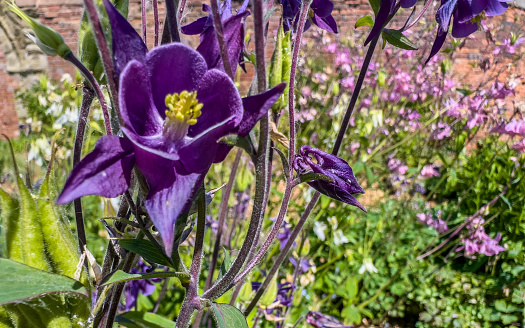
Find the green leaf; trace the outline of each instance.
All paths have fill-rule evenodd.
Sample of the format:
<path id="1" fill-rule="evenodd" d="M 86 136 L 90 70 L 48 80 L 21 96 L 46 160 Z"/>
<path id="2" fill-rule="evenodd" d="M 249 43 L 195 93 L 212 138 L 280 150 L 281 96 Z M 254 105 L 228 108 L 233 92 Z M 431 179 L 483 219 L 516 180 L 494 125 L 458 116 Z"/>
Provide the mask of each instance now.
<path id="1" fill-rule="evenodd" d="M 518 308 L 512 304 L 506 304 L 506 301 L 504 300 L 498 300 L 496 301 L 495 302 L 495 307 L 498 311 L 506 313 L 511 313 L 513 312 Z"/>
<path id="2" fill-rule="evenodd" d="M 225 254 L 224 260 L 221 265 L 218 280 L 222 279 L 222 278 L 230 267 L 231 258 L 229 252 L 223 246 L 223 250 Z"/>
<path id="3" fill-rule="evenodd" d="M 154 313 L 133 311 L 132 311 L 121 314 L 117 317 L 115 321 L 121 325 L 130 328 L 171 328 L 175 327 L 175 322 L 174 322 Z"/>
<path id="4" fill-rule="evenodd" d="M 4 189 L 0 188 L 0 217 L 5 239 L 6 245 L 7 257 L 11 259 L 17 259 L 22 258 L 22 236 L 19 230 L 23 227 L 19 224 L 20 214 L 20 204 L 18 200 L 7 193 Z"/>
<path id="5" fill-rule="evenodd" d="M 260 298 L 259 303 L 262 307 L 267 307 L 274 303 L 278 293 L 277 276 L 278 275 L 274 275 L 267 288 L 264 292 L 262 297 Z"/>
<path id="6" fill-rule="evenodd" d="M 351 300 L 355 299 L 358 293 L 358 280 L 353 277 L 352 277 L 347 280 L 345 287 L 347 294 L 347 299 Z"/>
<path id="7" fill-rule="evenodd" d="M 350 323 L 357 324 L 361 323 L 362 318 L 359 309 L 352 305 L 350 305 L 343 309 L 342 314 Z"/>
<path id="8" fill-rule="evenodd" d="M 383 38 L 389 43 L 399 48 L 407 50 L 417 50 L 418 48 L 417 46 L 399 31 L 385 28 L 383 31 Z"/>
<path id="9" fill-rule="evenodd" d="M 369 0 L 369 2 L 376 16 L 380 8 L 381 4 L 381 0 Z"/>
<path id="10" fill-rule="evenodd" d="M 362 16 L 355 24 L 355 28 L 359 28 L 359 27 L 367 25 L 372 27 L 374 26 L 374 22 L 371 16 Z"/>
<path id="11" fill-rule="evenodd" d="M 283 168 L 285 178 L 286 180 L 288 176 L 287 172 L 289 172 L 289 164 L 286 156 L 281 150 L 276 147 L 272 148 L 276 151 L 279 156 L 280 157 Z"/>
<path id="12" fill-rule="evenodd" d="M 514 322 L 516 322 L 518 321 L 518 317 L 514 315 L 508 315 L 506 314 L 501 316 L 501 320 L 505 325 L 509 325 Z"/>
<path id="13" fill-rule="evenodd" d="M 120 239 L 118 243 L 122 247 L 143 257 L 149 262 L 157 263 L 163 265 L 171 267 L 173 265 L 166 255 L 162 253 L 159 249 L 148 240 L 142 239 Z"/>
<path id="14" fill-rule="evenodd" d="M 5 259 L 0 259 L 0 275 L 2 278 L 0 281 L 0 305 L 9 303 L 18 302 L 25 300 L 34 298 L 43 295 L 54 293 L 74 293 L 86 296 L 87 292 L 83 285 L 79 282 L 67 277 L 42 271 L 20 263 Z"/>
<path id="15" fill-rule="evenodd" d="M 216 303 L 212 303 L 213 315 L 217 324 L 218 328 L 248 328 L 248 325 L 246 319 L 242 313 L 235 307 L 228 304 Z"/>
<path id="16" fill-rule="evenodd" d="M 166 278 L 175 277 L 179 279 L 183 285 L 189 283 L 190 275 L 185 273 L 178 272 L 160 271 L 148 273 L 130 274 L 125 272 L 120 269 L 113 274 L 107 277 L 105 277 L 101 284 L 102 286 L 107 285 L 135 280 L 147 279 L 158 278 Z"/>

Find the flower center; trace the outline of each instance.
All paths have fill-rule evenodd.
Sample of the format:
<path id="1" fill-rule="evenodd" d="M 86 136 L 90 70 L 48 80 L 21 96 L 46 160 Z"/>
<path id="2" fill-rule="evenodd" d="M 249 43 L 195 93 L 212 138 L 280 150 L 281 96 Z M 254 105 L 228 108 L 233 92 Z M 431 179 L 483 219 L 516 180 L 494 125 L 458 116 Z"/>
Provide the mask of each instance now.
<path id="1" fill-rule="evenodd" d="M 182 91 L 179 95 L 179 93 L 168 94 L 165 99 L 165 104 L 167 108 L 165 112 L 166 116 L 163 128 L 163 134 L 174 141 L 182 140 L 187 134 L 189 126 L 197 123 L 197 118 L 202 114 L 201 111 L 203 104 L 199 103 L 197 99 L 197 92 Z"/>

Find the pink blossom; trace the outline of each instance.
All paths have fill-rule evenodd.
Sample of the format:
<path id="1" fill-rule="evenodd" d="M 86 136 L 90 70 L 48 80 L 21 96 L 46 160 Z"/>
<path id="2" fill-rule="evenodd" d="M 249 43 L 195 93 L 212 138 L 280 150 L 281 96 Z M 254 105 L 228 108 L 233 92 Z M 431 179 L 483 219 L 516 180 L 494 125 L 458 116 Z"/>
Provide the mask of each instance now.
<path id="1" fill-rule="evenodd" d="M 420 174 L 421 174 L 421 176 L 428 178 L 434 177 L 438 177 L 440 176 L 439 172 L 435 169 L 433 165 L 427 165 L 423 167 Z"/>

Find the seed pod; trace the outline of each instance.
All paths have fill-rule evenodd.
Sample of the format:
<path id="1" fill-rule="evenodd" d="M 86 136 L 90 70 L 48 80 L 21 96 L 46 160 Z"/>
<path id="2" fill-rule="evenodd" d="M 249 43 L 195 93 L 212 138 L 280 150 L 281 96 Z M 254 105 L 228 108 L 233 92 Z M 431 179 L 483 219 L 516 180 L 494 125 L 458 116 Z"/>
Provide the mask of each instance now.
<path id="1" fill-rule="evenodd" d="M 20 195 L 20 218 L 19 222 L 21 225 L 20 230 L 20 234 L 22 237 L 22 243 L 23 250 L 22 259 L 22 263 L 46 271 L 50 271 L 50 266 L 46 258 L 44 248 L 44 241 L 41 224 L 38 218 L 38 215 L 36 203 L 27 187 L 24 184 L 21 178 L 17 175 L 17 183 Z"/>
<path id="2" fill-rule="evenodd" d="M 5 231 L 4 233 L 6 244 L 7 258 L 20 262 L 22 261 L 22 247 L 21 234 L 20 230 L 21 226 L 19 222 L 20 216 L 20 205 L 18 200 L 10 195 L 0 187 L 0 218 Z"/>
<path id="3" fill-rule="evenodd" d="M 61 217 L 58 207 L 53 202 L 54 197 L 50 183 L 50 173 L 48 173 L 45 178 L 41 186 L 38 202 L 38 211 L 47 252 L 54 272 L 73 278 L 75 274 L 76 269 L 80 256 L 74 236 L 69 228 Z"/>

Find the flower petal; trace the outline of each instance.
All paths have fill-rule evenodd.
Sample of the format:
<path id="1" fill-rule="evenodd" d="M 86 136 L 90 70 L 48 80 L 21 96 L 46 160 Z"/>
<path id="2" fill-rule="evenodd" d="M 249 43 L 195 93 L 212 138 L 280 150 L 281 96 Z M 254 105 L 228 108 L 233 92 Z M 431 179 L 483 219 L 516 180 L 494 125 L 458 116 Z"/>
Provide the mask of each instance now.
<path id="1" fill-rule="evenodd" d="M 190 91 L 196 90 L 200 80 L 207 70 L 207 66 L 205 60 L 199 53 L 188 46 L 177 43 L 170 44 L 156 47 L 147 54 L 145 66 L 149 69 L 149 72 L 154 103 L 163 119 L 165 116 L 165 98 L 168 94 L 179 93 L 185 90 Z"/>
<path id="2" fill-rule="evenodd" d="M 455 19 L 462 23 L 469 21 L 481 13 L 487 7 L 489 0 L 457 0 L 457 14 L 455 15 Z"/>
<path id="3" fill-rule="evenodd" d="M 314 12 L 317 15 L 322 18 L 324 18 L 331 15 L 332 11 L 333 11 L 334 5 L 331 0 L 313 0 L 310 7 Z"/>
<path id="4" fill-rule="evenodd" d="M 314 24 L 320 28 L 329 32 L 337 34 L 338 33 L 337 26 L 337 25 L 333 17 L 330 15 L 326 17 L 320 17 L 316 15 L 314 15 L 311 19 Z"/>
<path id="5" fill-rule="evenodd" d="M 127 63 L 133 59 L 143 62 L 148 50 L 141 37 L 130 24 L 118 11 L 109 0 L 104 0 L 104 5 L 111 25 L 112 37 L 112 45 L 115 74 L 115 79 L 118 83 L 120 74 L 124 69 Z"/>
<path id="6" fill-rule="evenodd" d="M 439 52 L 445 41 L 448 33 L 446 31 L 442 31 L 440 27 L 438 25 L 438 31 L 434 42 L 429 56 L 425 63 L 425 65 Z"/>
<path id="7" fill-rule="evenodd" d="M 64 204 L 83 196 L 88 195 L 97 195 L 109 198 L 115 197 L 121 194 L 129 188 L 132 170 L 135 163 L 135 158 L 132 145 L 127 139 L 116 136 L 104 136 L 96 144 L 94 150 L 82 159 L 73 169 L 65 184 L 64 188 L 57 200 L 57 204 Z"/>
<path id="8" fill-rule="evenodd" d="M 507 10 L 508 6 L 507 2 L 503 2 L 498 0 L 489 0 L 489 2 L 486 8 L 485 7 L 485 12 L 486 16 L 491 17 L 496 16 L 502 14 Z"/>
<path id="9" fill-rule="evenodd" d="M 410 8 L 414 6 L 417 2 L 419 0 L 401 0 L 400 3 L 401 7 L 404 8 Z"/>
<path id="10" fill-rule="evenodd" d="M 167 255 L 171 256 L 174 238 L 174 228 L 177 218 L 183 213 L 188 210 L 197 191 L 202 183 L 204 176 L 198 174 L 182 175 L 178 175 L 174 172 L 175 180 L 164 188 L 157 188 L 151 189 L 144 203 L 147 209 L 151 219 L 162 238 Z"/>
<path id="11" fill-rule="evenodd" d="M 237 134 L 241 137 L 246 137 L 256 124 L 263 116 L 267 114 L 269 110 L 285 89 L 287 84 L 282 83 L 263 93 L 257 95 L 246 97 L 242 99 L 244 111 L 243 116 L 238 128 Z"/>
<path id="12" fill-rule="evenodd" d="M 190 35 L 195 35 L 203 33 L 203 32 L 213 24 L 212 20 L 211 15 L 207 15 L 209 16 L 202 17 L 191 23 L 183 26 L 181 27 L 181 31 L 183 34 Z"/>
<path id="13" fill-rule="evenodd" d="M 163 120 L 153 102 L 151 91 L 151 86 L 149 82 L 148 70 L 143 64 L 133 59 L 126 67 L 122 73 L 119 91 L 119 99 L 121 114 L 123 120 L 126 126 L 139 136 L 153 136 L 162 133 Z"/>
<path id="14" fill-rule="evenodd" d="M 466 37 L 475 32 L 479 29 L 477 23 L 473 23 L 469 22 L 461 23 L 459 21 L 455 20 L 453 21 L 452 32 L 452 36 L 456 38 L 461 38 Z"/>
<path id="15" fill-rule="evenodd" d="M 375 20 L 375 23 L 371 31 L 364 44 L 367 45 L 373 39 L 380 34 L 395 4 L 395 0 L 381 0 L 381 5 Z"/>
<path id="16" fill-rule="evenodd" d="M 319 180 L 308 182 L 310 186 L 323 194 L 329 197 L 343 202 L 359 208 L 360 209 L 365 212 L 367 212 L 366 208 L 360 203 L 357 200 L 354 196 L 345 190 L 327 181 Z"/>
<path id="17" fill-rule="evenodd" d="M 450 23 L 452 16 L 453 13 L 457 3 L 457 0 L 450 0 L 441 6 L 438 10 L 436 14 L 436 21 L 439 25 L 443 31 L 448 31 Z"/>

